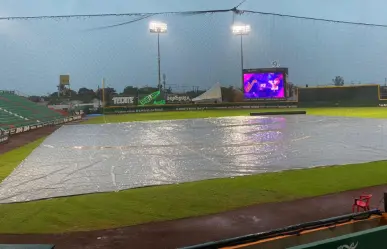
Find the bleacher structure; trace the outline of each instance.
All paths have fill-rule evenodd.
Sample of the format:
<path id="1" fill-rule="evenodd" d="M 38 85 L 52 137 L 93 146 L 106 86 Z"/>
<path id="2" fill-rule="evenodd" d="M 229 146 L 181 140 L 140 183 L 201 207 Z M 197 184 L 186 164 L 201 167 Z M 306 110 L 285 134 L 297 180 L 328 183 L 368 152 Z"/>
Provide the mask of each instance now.
<path id="1" fill-rule="evenodd" d="M 64 118 L 61 114 L 50 109 L 45 106 L 39 105 L 27 99 L 26 97 L 20 96 L 11 91 L 0 91 L 0 130 L 7 130 L 20 127 L 24 127 L 30 125 L 36 125 L 43 124 L 55 120 Z"/>

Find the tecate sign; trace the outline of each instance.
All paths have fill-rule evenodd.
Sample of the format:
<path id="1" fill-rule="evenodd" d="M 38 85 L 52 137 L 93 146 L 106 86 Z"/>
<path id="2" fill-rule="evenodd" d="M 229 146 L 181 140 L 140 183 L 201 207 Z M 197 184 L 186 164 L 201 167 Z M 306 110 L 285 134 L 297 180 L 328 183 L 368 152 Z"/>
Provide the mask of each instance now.
<path id="1" fill-rule="evenodd" d="M 131 104 L 135 103 L 134 102 L 134 97 L 113 97 L 112 100 L 114 105 Z"/>
<path id="2" fill-rule="evenodd" d="M 183 95 L 168 95 L 167 97 L 167 101 L 170 102 L 190 102 L 191 100 L 189 96 Z"/>

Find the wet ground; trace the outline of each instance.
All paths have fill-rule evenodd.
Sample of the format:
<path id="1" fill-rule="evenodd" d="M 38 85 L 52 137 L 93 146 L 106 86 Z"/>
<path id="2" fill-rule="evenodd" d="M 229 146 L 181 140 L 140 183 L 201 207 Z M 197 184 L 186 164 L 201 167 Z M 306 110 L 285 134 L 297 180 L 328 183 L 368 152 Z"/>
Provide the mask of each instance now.
<path id="1" fill-rule="evenodd" d="M 350 191 L 329 195 L 286 202 L 261 204 L 222 213 L 200 217 L 153 223 L 135 226 L 86 232 L 77 232 L 61 234 L 40 234 L 12 235 L 0 234 L 0 243 L 14 243 L 55 244 L 57 249 L 126 249 L 130 248 L 137 249 L 170 249 L 240 236 L 255 233 L 267 231 L 273 229 L 351 213 L 352 200 L 362 194 L 373 194 L 371 201 L 371 209 L 378 208 L 383 209 L 383 193 L 387 191 L 387 186 L 379 186 Z"/>
<path id="2" fill-rule="evenodd" d="M 35 130 L 24 133 L 17 134 L 12 136 L 7 144 L 0 144 L 0 154 L 6 153 L 7 152 L 18 148 L 34 141 L 38 139 L 49 135 L 59 128 L 59 126 L 51 126 L 49 127 L 45 127 Z"/>

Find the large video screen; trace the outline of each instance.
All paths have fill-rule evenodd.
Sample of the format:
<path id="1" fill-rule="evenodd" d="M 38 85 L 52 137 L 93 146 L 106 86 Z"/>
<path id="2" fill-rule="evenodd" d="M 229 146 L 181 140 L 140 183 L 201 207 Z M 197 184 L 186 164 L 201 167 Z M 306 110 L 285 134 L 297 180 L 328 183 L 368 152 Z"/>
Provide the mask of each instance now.
<path id="1" fill-rule="evenodd" d="M 286 95 L 285 77 L 284 72 L 254 72 L 252 73 L 244 73 L 244 83 L 243 81 L 244 98 L 248 100 L 257 99 L 267 99 L 276 100 L 285 99 Z"/>

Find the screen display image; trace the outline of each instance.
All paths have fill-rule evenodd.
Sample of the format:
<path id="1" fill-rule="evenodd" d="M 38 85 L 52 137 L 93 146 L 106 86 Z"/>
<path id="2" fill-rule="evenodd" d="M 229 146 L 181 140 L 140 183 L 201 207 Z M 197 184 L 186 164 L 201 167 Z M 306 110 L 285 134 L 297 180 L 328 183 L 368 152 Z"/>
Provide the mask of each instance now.
<path id="1" fill-rule="evenodd" d="M 282 99 L 286 98 L 285 90 L 284 73 L 282 72 L 264 72 L 260 73 L 245 73 L 244 76 L 243 89 L 244 87 L 244 99 Z"/>

